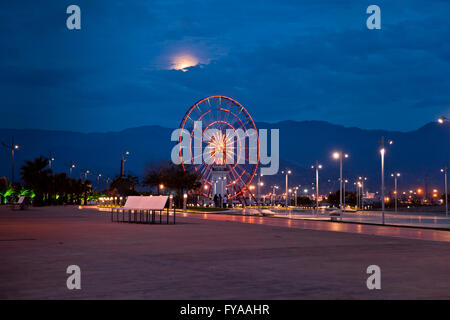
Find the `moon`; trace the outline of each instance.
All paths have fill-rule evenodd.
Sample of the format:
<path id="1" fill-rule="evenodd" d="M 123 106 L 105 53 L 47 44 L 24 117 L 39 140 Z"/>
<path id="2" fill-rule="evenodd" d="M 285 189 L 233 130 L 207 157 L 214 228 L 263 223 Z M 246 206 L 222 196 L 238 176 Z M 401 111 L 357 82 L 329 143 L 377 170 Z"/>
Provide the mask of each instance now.
<path id="1" fill-rule="evenodd" d="M 187 54 L 183 54 L 175 56 L 174 56 L 172 60 L 172 64 L 171 69 L 178 70 L 180 70 L 184 72 L 188 71 L 188 68 L 191 67 L 198 65 L 199 62 L 197 58 L 191 55 Z"/>

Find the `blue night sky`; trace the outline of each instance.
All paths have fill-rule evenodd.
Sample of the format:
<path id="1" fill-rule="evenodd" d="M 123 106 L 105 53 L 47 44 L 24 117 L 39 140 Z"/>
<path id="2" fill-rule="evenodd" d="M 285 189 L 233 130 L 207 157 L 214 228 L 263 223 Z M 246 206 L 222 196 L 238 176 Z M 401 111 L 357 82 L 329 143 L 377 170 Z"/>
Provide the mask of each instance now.
<path id="1" fill-rule="evenodd" d="M 103 1 L 3 1 L 0 13 L 0 128 L 33 128 L 82 131 L 114 131 L 137 126 L 154 124 L 176 127 L 187 109 L 197 100 L 210 95 L 219 94 L 233 97 L 246 106 L 255 121 L 308 120 L 323 120 L 342 125 L 407 131 L 417 128 L 441 115 L 450 116 L 450 1 L 387 1 L 275 0 L 271 1 L 217 0 L 104 1 Z M 66 7 L 72 4 L 81 6 L 82 30 L 74 31 L 66 29 Z M 367 30 L 366 25 L 366 7 L 373 3 L 381 7 L 382 30 Z M 172 68 L 186 57 L 198 64 L 183 71 Z"/>

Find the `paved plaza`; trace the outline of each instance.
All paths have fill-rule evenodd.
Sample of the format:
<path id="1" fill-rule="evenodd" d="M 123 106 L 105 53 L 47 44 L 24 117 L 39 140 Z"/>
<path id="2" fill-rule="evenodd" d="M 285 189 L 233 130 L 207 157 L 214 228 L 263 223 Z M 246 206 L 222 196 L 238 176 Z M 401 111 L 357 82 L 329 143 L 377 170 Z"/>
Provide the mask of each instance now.
<path id="1" fill-rule="evenodd" d="M 397 213 L 390 211 L 386 211 L 385 216 L 385 224 L 394 225 L 420 227 L 427 228 L 450 229 L 450 217 L 446 216 L 444 212 L 437 213 L 421 212 L 401 212 Z M 297 209 L 293 210 L 277 209 L 267 209 L 268 211 L 272 211 L 276 217 L 288 217 L 294 219 L 330 220 L 329 212 L 324 210 L 320 210 L 318 215 L 314 214 L 314 210 L 301 210 Z M 360 211 L 356 212 L 344 212 L 342 219 L 345 222 L 353 222 L 373 224 L 381 224 L 382 220 L 382 215 L 381 211 Z"/>
<path id="2" fill-rule="evenodd" d="M 79 209 L 75 207 L 48 207 L 17 211 L 0 208 L 0 299 L 420 299 L 450 299 L 450 232 L 404 228 L 335 223 L 318 221 L 295 221 L 286 219 L 231 216 L 212 214 L 179 214 L 176 225 L 148 225 L 111 222 L 108 214 L 94 209 Z M 381 290 L 368 290 L 366 286 L 366 267 L 376 264 L 381 268 Z M 68 290 L 66 286 L 66 267 L 77 264 L 81 269 L 81 290 Z"/>

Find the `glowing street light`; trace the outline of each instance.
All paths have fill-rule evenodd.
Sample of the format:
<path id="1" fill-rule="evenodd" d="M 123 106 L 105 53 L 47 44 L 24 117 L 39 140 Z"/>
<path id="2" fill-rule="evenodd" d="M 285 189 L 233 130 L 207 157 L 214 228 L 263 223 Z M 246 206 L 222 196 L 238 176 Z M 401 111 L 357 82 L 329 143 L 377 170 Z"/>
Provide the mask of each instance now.
<path id="1" fill-rule="evenodd" d="M 264 184 L 265 183 L 261 182 L 261 178 L 263 175 L 264 174 L 260 173 L 258 175 L 258 182 L 257 184 L 258 188 L 257 192 L 258 192 L 257 198 L 258 196 L 258 207 L 260 206 L 261 196 L 261 188 Z"/>
<path id="2" fill-rule="evenodd" d="M 398 198 L 397 181 L 398 177 L 402 176 L 401 175 L 401 174 L 397 172 L 398 173 L 393 173 L 392 172 L 391 177 L 394 177 L 394 184 L 395 190 L 394 188 L 395 200 L 395 213 L 397 213 L 397 206 Z"/>
<path id="3" fill-rule="evenodd" d="M 122 154 L 121 163 L 120 177 L 123 178 L 124 176 L 124 164 L 127 159 L 126 158 L 130 153 L 131 152 L 127 151 L 126 152 Z"/>
<path id="4" fill-rule="evenodd" d="M 285 174 L 286 178 L 285 179 L 286 188 L 286 192 L 285 205 L 287 209 L 288 206 L 288 195 L 289 197 L 288 192 L 288 175 L 292 173 L 292 171 L 290 170 L 285 170 L 280 173 Z"/>
<path id="5" fill-rule="evenodd" d="M 273 185 L 272 188 L 272 205 L 276 204 L 275 203 L 276 195 L 276 191 L 274 190 L 280 188 L 276 185 Z"/>
<path id="6" fill-rule="evenodd" d="M 343 209 L 343 194 L 342 196 L 343 188 L 343 158 L 348 158 L 349 156 L 348 154 L 344 154 L 340 151 L 338 152 L 334 152 L 332 156 L 333 156 L 333 158 L 340 161 L 340 211 L 342 215 Z"/>
<path id="7" fill-rule="evenodd" d="M 447 181 L 448 172 L 449 168 L 447 167 L 445 167 L 440 171 L 444 173 L 444 185 L 445 201 L 446 215 L 448 218 L 448 191 L 447 186 L 448 188 Z"/>
<path id="8" fill-rule="evenodd" d="M 187 201 L 188 196 L 185 192 L 183 195 L 183 211 L 186 211 Z"/>
<path id="9" fill-rule="evenodd" d="M 55 159 L 54 157 L 50 157 L 48 160 L 48 165 L 50 170 L 51 169 L 52 163 Z"/>
<path id="10" fill-rule="evenodd" d="M 359 176 L 358 178 L 358 182 L 357 186 L 359 187 L 358 190 L 358 198 L 359 206 L 357 206 L 361 208 L 361 211 L 364 211 L 364 183 L 367 179 L 367 177 Z"/>
<path id="11" fill-rule="evenodd" d="M 444 116 L 440 116 L 442 117 L 439 117 L 437 121 L 438 121 L 438 123 L 442 124 L 447 121 L 450 121 L 450 119 Z"/>
<path id="12" fill-rule="evenodd" d="M 345 208 L 346 204 L 345 206 L 346 196 L 346 185 L 348 182 L 348 180 L 346 179 L 344 179 L 343 184 L 343 204 L 344 210 L 345 212 Z"/>
<path id="13" fill-rule="evenodd" d="M 318 214 L 319 202 L 319 169 L 322 169 L 322 165 L 317 162 L 319 161 L 316 161 L 315 165 L 312 165 L 311 168 L 316 170 L 315 171 L 316 175 L 315 174 L 316 182 L 316 214 Z"/>
<path id="14" fill-rule="evenodd" d="M 72 172 L 73 168 L 77 167 L 74 165 L 76 164 L 71 164 L 69 168 L 69 176 L 72 177 Z"/>
<path id="15" fill-rule="evenodd" d="M 10 145 L 8 145 L 2 142 L 2 145 L 7 148 L 11 150 L 11 184 L 15 183 L 14 182 L 14 168 L 15 150 L 19 150 L 19 145 L 15 144 L 14 141 L 14 136 L 13 136 L 11 141 L 12 141 Z"/>
<path id="16" fill-rule="evenodd" d="M 294 206 L 297 207 L 297 195 L 299 187 L 297 186 L 295 188 L 294 186 L 294 191 L 295 201 L 294 199 L 295 203 Z"/>
<path id="17" fill-rule="evenodd" d="M 85 183 L 87 179 L 87 175 L 91 172 L 88 170 L 87 169 L 84 173 L 84 179 Z"/>
<path id="18" fill-rule="evenodd" d="M 97 187 L 99 187 L 100 183 L 100 179 L 102 176 L 102 174 L 98 174 L 97 177 Z"/>
<path id="19" fill-rule="evenodd" d="M 379 143 L 380 144 L 381 164 L 381 177 L 382 183 L 381 190 L 382 210 L 382 224 L 386 223 L 385 222 L 385 195 L 384 176 L 384 158 L 386 150 L 385 147 L 385 138 L 383 135 Z M 391 145 L 393 144 L 393 140 L 387 140 L 387 144 Z"/>

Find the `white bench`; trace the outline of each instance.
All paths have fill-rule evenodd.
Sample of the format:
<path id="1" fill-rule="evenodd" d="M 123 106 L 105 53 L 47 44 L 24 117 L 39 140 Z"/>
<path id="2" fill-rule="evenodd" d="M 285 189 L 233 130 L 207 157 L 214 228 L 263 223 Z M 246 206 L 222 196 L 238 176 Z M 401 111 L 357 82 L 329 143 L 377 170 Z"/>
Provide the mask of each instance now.
<path id="1" fill-rule="evenodd" d="M 13 205 L 13 210 L 18 210 L 16 209 L 23 210 L 24 210 L 26 206 L 25 198 L 27 197 L 23 196 L 20 196 L 17 202 L 13 203 L 14 207 Z"/>
<path id="2" fill-rule="evenodd" d="M 160 223 L 162 223 L 162 215 L 169 196 L 129 196 L 123 208 L 116 208 L 112 210 L 111 215 L 111 221 L 114 221 L 114 212 L 116 212 L 116 221 L 120 222 L 119 217 L 119 213 L 122 213 L 122 222 L 149 223 L 155 223 L 155 216 L 156 212 L 159 212 Z M 169 210 L 167 207 L 167 224 L 169 224 Z M 125 212 L 128 212 L 128 221 L 125 221 Z M 174 212 L 173 222 L 175 225 L 175 209 Z M 139 220 L 138 222 L 137 215 L 139 213 Z M 134 218 L 132 220 L 132 213 Z M 151 222 L 150 219 L 150 213 L 151 215 Z"/>

